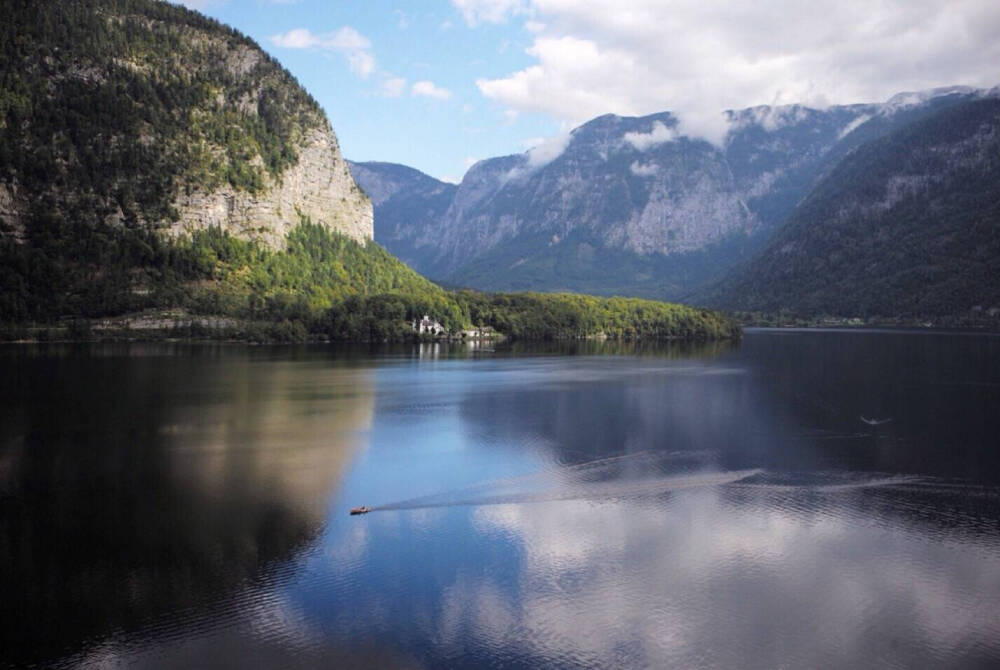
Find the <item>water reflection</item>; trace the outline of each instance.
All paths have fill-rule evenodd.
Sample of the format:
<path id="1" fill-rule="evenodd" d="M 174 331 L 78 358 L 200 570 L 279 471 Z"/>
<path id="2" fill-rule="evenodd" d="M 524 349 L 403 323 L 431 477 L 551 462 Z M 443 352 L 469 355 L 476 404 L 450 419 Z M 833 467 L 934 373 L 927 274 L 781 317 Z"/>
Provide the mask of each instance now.
<path id="1" fill-rule="evenodd" d="M 0 536 L 3 647 L 6 661 L 41 659 L 95 635 L 140 628 L 158 616 L 203 607 L 259 574 L 263 566 L 289 557 L 314 537 L 326 514 L 326 505 L 352 455 L 362 448 L 372 415 L 370 374 L 363 368 L 298 363 L 224 348 L 197 348 L 178 352 L 163 347 L 136 345 L 72 349 L 5 351 L 0 396 L 3 406 Z"/>
<path id="2" fill-rule="evenodd" d="M 3 577 L 29 612 L 82 651 L 62 659 L 67 666 L 490 667 L 726 667 L 991 666 L 1000 659 L 1000 467 L 994 443 L 1000 427 L 1000 338 L 779 332 L 748 334 L 741 346 L 638 346 L 593 342 L 477 349 L 438 345 L 370 350 L 308 349 L 164 350 L 2 359 L 15 373 L 1 384 L 5 441 L 0 449 L 5 502 L 2 564 L 31 586 Z M 5 635 L 31 640 L 31 631 L 5 608 Z M 355 518 L 345 512 L 359 504 L 394 507 Z M 892 417 L 891 423 L 871 428 L 860 416 Z M 61 380 L 53 392 L 41 374 Z"/>
<path id="3" fill-rule="evenodd" d="M 520 633 L 537 657 L 605 667 L 851 667 L 888 660 L 902 667 L 921 666 L 931 659 L 946 660 L 942 665 L 970 667 L 997 657 L 996 603 L 1000 600 L 1000 551 L 995 540 L 964 536 L 956 547 L 951 530 L 932 524 L 890 523 L 873 527 L 863 522 L 871 517 L 869 494 L 836 494 L 805 503 L 797 496 L 708 490 L 681 494 L 668 501 L 638 505 L 566 503 L 537 506 L 482 507 L 474 515 L 481 533 L 506 533 L 524 549 L 525 561 L 520 581 L 513 590 L 482 582 L 451 590 L 445 608 L 460 611 L 449 618 L 472 622 L 475 637 L 498 639 Z M 931 512 L 934 499 L 923 500 L 922 512 Z"/>

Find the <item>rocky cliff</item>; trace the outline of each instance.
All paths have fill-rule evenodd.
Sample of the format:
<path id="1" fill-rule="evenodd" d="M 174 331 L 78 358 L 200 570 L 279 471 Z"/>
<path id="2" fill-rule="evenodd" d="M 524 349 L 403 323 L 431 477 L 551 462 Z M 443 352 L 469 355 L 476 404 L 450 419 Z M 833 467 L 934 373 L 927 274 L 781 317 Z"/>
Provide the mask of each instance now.
<path id="1" fill-rule="evenodd" d="M 336 137 L 327 129 L 314 129 L 308 134 L 299 150 L 299 159 L 277 178 L 268 179 L 264 188 L 258 193 L 234 188 L 227 184 L 210 191 L 196 189 L 189 193 L 181 193 L 175 201 L 178 217 L 169 226 L 173 234 L 188 233 L 214 225 L 238 237 L 262 241 L 274 248 L 282 247 L 288 233 L 305 216 L 314 222 L 363 242 L 373 238 L 373 205 L 354 181 L 340 153 Z"/>
<path id="2" fill-rule="evenodd" d="M 682 254 L 701 249 L 733 235 L 746 235 L 755 228 L 757 222 L 744 204 L 724 155 L 706 142 L 676 137 L 676 122 L 668 113 L 640 119 L 627 119 L 610 115 L 596 119 L 570 133 L 560 154 L 549 160 L 538 151 L 480 162 L 468 172 L 437 230 L 426 230 L 421 242 L 439 247 L 434 263 L 450 276 L 462 277 L 462 267 L 472 259 L 481 259 L 498 249 L 507 249 L 506 270 L 528 269 L 567 246 L 579 257 L 613 249 L 638 256 Z"/>
<path id="3" fill-rule="evenodd" d="M 431 278 L 486 289 L 571 290 L 677 299 L 715 280 L 759 249 L 824 175 L 859 146 L 955 104 L 986 95 L 982 91 L 954 88 L 896 96 L 885 103 L 836 106 L 820 110 L 799 105 L 758 107 L 728 112 L 729 131 L 721 146 L 683 135 L 676 118 L 667 112 L 634 119 L 606 114 L 579 127 L 563 139 L 522 154 L 485 160 L 470 168 L 442 214 L 440 200 L 432 216 L 427 211 L 409 218 L 393 213 L 392 234 L 381 233 L 379 222 L 387 215 L 384 203 L 376 203 L 376 238 Z M 405 183 L 391 195 L 395 202 L 405 201 L 410 193 Z"/>
<path id="4" fill-rule="evenodd" d="M 278 248 L 302 217 L 363 242 L 373 236 L 372 206 L 354 182 L 340 152 L 337 139 L 319 106 L 282 67 L 244 35 L 187 9 L 156 0 L 6 2 L 4 24 L 0 31 L 0 68 L 5 73 L 0 105 L 0 227 L 21 241 L 32 237 L 57 219 L 80 235 L 103 226 L 160 230 L 172 236 L 213 227 Z"/>

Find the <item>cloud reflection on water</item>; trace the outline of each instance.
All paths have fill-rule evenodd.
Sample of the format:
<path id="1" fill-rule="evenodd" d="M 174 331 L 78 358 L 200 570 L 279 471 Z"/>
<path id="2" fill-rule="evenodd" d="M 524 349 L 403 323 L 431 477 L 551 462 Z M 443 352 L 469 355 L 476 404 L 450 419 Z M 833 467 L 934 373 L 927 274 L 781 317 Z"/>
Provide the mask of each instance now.
<path id="1" fill-rule="evenodd" d="M 461 580 L 446 592 L 445 619 L 464 618 L 484 640 L 506 637 L 520 627 L 526 643 L 540 659 L 567 659 L 596 665 L 753 667 L 830 667 L 850 665 L 852 660 L 890 658 L 905 666 L 932 657 L 971 660 L 1000 652 L 994 611 L 1000 596 L 1000 549 L 995 542 L 952 536 L 947 530 L 901 522 L 861 525 L 867 494 L 839 492 L 808 501 L 741 490 L 738 500 L 722 489 L 682 492 L 659 504 L 596 503 L 572 501 L 538 505 L 488 506 L 474 511 L 476 527 L 484 534 L 497 533 L 513 538 L 523 550 L 522 576 L 513 591 L 482 583 L 463 588 Z"/>
<path id="2" fill-rule="evenodd" d="M 104 640 L 87 660 L 94 666 L 164 667 L 232 661 L 296 667 L 428 665 L 435 666 L 748 667 L 973 666 L 1000 659 L 1000 542 L 996 460 L 987 446 L 1000 427 L 995 412 L 995 344 L 880 335 L 750 335 L 741 349 L 659 356 L 567 357 L 544 355 L 478 360 L 432 356 L 365 358 L 331 376 L 321 355 L 248 385 L 282 388 L 276 396 L 226 398 L 217 411 L 201 411 L 198 399 L 164 414 L 166 464 L 187 471 L 185 482 L 213 514 L 284 505 L 319 533 L 291 557 L 265 566 L 218 604 L 170 614 L 167 627 Z M 635 481 L 764 467 L 767 475 L 750 483 L 601 499 L 404 510 L 347 517 L 349 506 L 400 501 L 478 484 L 539 474 L 537 492 L 573 493 Z M 881 436 L 857 435 L 861 410 L 896 418 Z M 581 464 L 626 454 L 619 464 L 580 478 Z M 321 467 L 301 456 L 299 447 L 310 446 Z M 960 440 L 948 442 L 954 430 L 935 425 L 962 425 Z M 240 424 L 251 426 L 256 437 L 245 441 Z M 978 383 L 944 387 L 939 383 L 956 379 Z M 198 527 L 198 519 L 178 519 L 185 529 Z M 979 476 L 979 488 L 955 478 Z M 654 469 L 637 452 L 654 453 Z"/>

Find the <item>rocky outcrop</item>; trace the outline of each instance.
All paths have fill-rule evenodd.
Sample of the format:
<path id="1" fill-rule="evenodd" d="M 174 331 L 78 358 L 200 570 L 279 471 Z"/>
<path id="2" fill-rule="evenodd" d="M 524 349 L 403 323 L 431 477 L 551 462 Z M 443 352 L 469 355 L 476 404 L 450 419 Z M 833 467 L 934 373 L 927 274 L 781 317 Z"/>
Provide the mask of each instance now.
<path id="1" fill-rule="evenodd" d="M 0 236 L 9 235 L 18 241 L 22 240 L 25 232 L 23 220 L 27 206 L 27 202 L 20 194 L 16 184 L 8 184 L 0 183 Z"/>
<path id="2" fill-rule="evenodd" d="M 150 228 L 174 236 L 212 227 L 280 249 L 288 233 L 303 217 L 362 242 L 373 237 L 372 204 L 353 180 L 323 109 L 286 70 L 248 37 L 186 8 L 156 0 L 67 0 L 49 1 L 5 7 L 5 19 L 23 47 L 8 43 L 2 52 L 10 74 L 4 88 L 16 92 L 10 113 L 0 117 L 0 234 L 30 243 L 36 225 L 81 240 L 104 225 L 131 231 Z"/>
<path id="3" fill-rule="evenodd" d="M 459 271 L 464 263 L 524 234 L 546 239 L 548 246 L 560 245 L 583 234 L 590 245 L 642 255 L 683 253 L 703 248 L 731 234 L 752 230 L 756 222 L 742 200 L 723 154 L 706 142 L 668 136 L 675 121 L 667 114 L 634 119 L 611 116 L 601 117 L 573 131 L 560 155 L 546 163 L 531 152 L 524 155 L 493 159 L 476 164 L 464 179 L 438 230 L 426 230 L 426 243 L 436 242 L 441 250 L 435 262 L 451 271 Z"/>
<path id="4" fill-rule="evenodd" d="M 843 159 L 864 144 L 962 102 L 991 95 L 988 91 L 952 88 L 896 96 L 887 102 L 812 109 L 803 105 L 763 106 L 728 112 L 729 131 L 721 145 L 682 135 L 682 126 L 670 112 L 636 118 L 605 115 L 584 124 L 564 138 L 525 153 L 482 160 L 470 169 L 446 206 L 436 200 L 434 210 L 390 211 L 393 203 L 401 203 L 429 185 L 385 180 L 384 175 L 403 166 L 367 164 L 384 177 L 376 181 L 376 239 L 424 274 L 447 283 L 491 290 L 524 289 L 581 291 L 681 299 L 758 251 L 820 180 Z"/>
<path id="5" fill-rule="evenodd" d="M 171 234 L 176 235 L 214 226 L 240 237 L 259 241 L 275 248 L 281 247 L 289 230 L 299 223 L 302 217 L 363 242 L 373 238 L 373 211 L 371 201 L 355 183 L 340 153 L 336 138 L 329 129 L 314 129 L 310 134 L 300 151 L 299 161 L 277 179 L 273 179 L 262 192 L 252 193 L 227 186 L 209 193 L 198 191 L 180 194 L 175 204 L 180 218 L 169 227 Z"/>

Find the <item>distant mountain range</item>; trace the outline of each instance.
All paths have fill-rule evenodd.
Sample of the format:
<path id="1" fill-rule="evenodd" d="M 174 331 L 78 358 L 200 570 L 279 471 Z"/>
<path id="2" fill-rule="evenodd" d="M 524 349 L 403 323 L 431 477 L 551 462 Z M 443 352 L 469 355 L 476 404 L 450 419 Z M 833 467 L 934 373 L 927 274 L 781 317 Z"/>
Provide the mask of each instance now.
<path id="1" fill-rule="evenodd" d="M 998 92 L 956 87 L 896 95 L 885 103 L 835 106 L 820 110 L 802 106 L 763 106 L 728 112 L 729 131 L 722 147 L 681 134 L 678 119 L 668 112 L 637 118 L 605 115 L 576 128 L 565 140 L 566 146 L 483 160 L 472 167 L 457 187 L 402 166 L 384 163 L 349 163 L 356 180 L 371 196 L 375 207 L 375 239 L 420 272 L 443 283 L 492 290 L 567 290 L 673 299 L 696 297 L 719 305 L 842 311 L 854 306 L 841 302 L 748 299 L 746 284 L 729 276 L 721 289 L 708 290 L 729 274 L 738 272 L 765 249 L 786 222 L 802 222 L 811 215 L 800 212 L 816 188 L 832 177 L 846 160 L 882 139 L 912 127 L 915 132 L 937 132 L 935 124 L 919 124 L 951 109 L 994 98 Z M 944 187 L 951 181 L 932 179 L 926 183 Z"/>
<path id="2" fill-rule="evenodd" d="M 735 269 L 725 281 L 705 292 L 700 301 L 723 307 L 768 312 L 786 310 L 801 314 L 910 317 L 994 313 L 1000 305 L 1000 97 L 960 103 L 866 144 L 844 157 L 813 189 L 770 240 L 766 248 L 750 262 Z"/>

